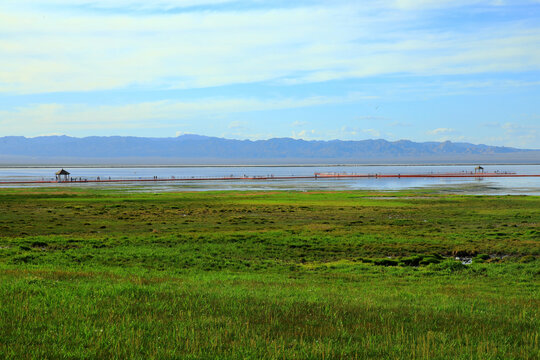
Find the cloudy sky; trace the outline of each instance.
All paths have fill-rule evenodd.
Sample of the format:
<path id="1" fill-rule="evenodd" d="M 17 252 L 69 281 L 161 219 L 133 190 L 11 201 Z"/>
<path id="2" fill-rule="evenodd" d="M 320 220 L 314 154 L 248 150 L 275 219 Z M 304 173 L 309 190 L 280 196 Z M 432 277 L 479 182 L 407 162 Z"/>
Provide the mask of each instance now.
<path id="1" fill-rule="evenodd" d="M 73 136 L 116 135 L 171 137 L 187 133 L 242 139 L 285 137 L 321 140 L 382 138 L 390 140 L 437 141 L 446 140 L 540 149 L 540 0 L 318 0 L 1 0 L 0 5 L 0 136 L 64 134 Z"/>

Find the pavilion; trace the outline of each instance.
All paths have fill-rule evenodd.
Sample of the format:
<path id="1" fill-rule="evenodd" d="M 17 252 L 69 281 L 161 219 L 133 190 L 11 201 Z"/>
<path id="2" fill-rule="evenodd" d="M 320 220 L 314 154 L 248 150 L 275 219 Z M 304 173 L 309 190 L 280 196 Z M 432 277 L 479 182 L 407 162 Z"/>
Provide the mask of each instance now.
<path id="1" fill-rule="evenodd" d="M 62 168 L 61 170 L 55 173 L 56 177 L 56 180 L 60 182 L 65 182 L 69 181 L 69 177 L 70 173 Z"/>

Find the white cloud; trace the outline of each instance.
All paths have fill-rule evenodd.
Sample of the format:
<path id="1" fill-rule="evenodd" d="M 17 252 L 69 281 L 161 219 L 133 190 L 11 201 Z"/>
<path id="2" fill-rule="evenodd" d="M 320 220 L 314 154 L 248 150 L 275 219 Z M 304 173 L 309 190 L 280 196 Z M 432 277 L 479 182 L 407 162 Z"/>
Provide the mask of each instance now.
<path id="1" fill-rule="evenodd" d="M 105 15 L 86 12 L 53 11 L 46 7 L 53 0 L 44 0 L 39 7 L 28 1 L 26 7 L 19 7 L 16 2 L 0 4 L 0 22 L 2 29 L 0 67 L 0 93 L 31 93 L 98 90 L 130 87 L 143 88 L 192 88 L 266 81 L 289 83 L 314 82 L 400 73 L 421 75 L 540 70 L 540 27 L 525 27 L 521 24 L 503 23 L 496 29 L 481 25 L 474 31 L 435 31 L 414 26 L 421 16 L 415 12 L 403 12 L 395 9 L 431 6 L 452 6 L 448 0 L 437 5 L 435 1 L 412 1 L 384 2 L 378 5 L 341 1 L 331 5 L 321 2 L 317 5 L 274 9 L 260 8 L 231 11 L 199 11 L 170 14 L 143 13 L 133 16 L 126 13 L 109 12 Z M 89 1 L 77 0 L 77 4 L 89 4 L 100 7 L 145 6 L 143 1 Z M 195 0 L 170 0 L 151 3 L 153 7 L 191 6 Z M 72 4 L 66 0 L 54 0 L 55 5 Z M 204 4 L 221 3 L 220 0 L 206 0 Z"/>
<path id="2" fill-rule="evenodd" d="M 508 122 L 501 125 L 501 127 L 505 133 L 505 137 L 509 143 L 510 143 L 514 146 L 522 148 L 529 147 L 536 148 L 536 149 L 540 148 L 540 127 L 538 126 L 524 125 L 517 123 Z"/>
<path id="3" fill-rule="evenodd" d="M 241 140 L 248 139 L 253 141 L 258 140 L 265 140 L 277 137 L 274 133 L 268 132 L 250 133 L 252 132 L 225 132 L 218 135 L 219 137 L 231 139 L 239 139 Z"/>
<path id="4" fill-rule="evenodd" d="M 344 126 L 340 129 L 342 134 L 350 135 L 354 136 L 357 135 L 358 131 L 357 129 L 349 127 L 350 126 Z"/>
<path id="5" fill-rule="evenodd" d="M 231 129 L 241 129 L 246 128 L 247 123 L 242 121 L 233 121 L 229 123 L 228 128 Z"/>
<path id="6" fill-rule="evenodd" d="M 178 8 L 194 7 L 218 5 L 235 2 L 232 0 L 154 0 L 150 1 L 144 0 L 46 0 L 42 1 L 42 7 L 51 7 L 68 6 L 70 7 L 83 6 L 87 8 L 102 9 L 117 9 L 119 8 L 141 10 L 166 10 Z M 36 0 L 4 0 L 5 4 L 12 4 L 18 6 L 27 6 L 31 7 L 36 5 Z"/>
<path id="7" fill-rule="evenodd" d="M 393 2 L 396 7 L 403 9 L 411 10 L 426 9 L 438 9 L 450 7 L 455 7 L 467 5 L 468 6 L 478 4 L 500 6 L 504 5 L 504 1 L 498 0 L 394 0 Z"/>
<path id="8" fill-rule="evenodd" d="M 499 122 L 486 122 L 481 124 L 489 135 L 475 140 L 477 143 L 496 144 L 502 146 L 507 146 L 521 148 L 540 149 L 540 126 L 536 125 L 537 119 L 534 114 L 523 114 L 518 122 L 507 122 L 503 123 Z"/>
<path id="9" fill-rule="evenodd" d="M 437 129 L 430 130 L 426 132 L 429 135 L 438 135 L 455 133 L 456 131 L 455 129 L 449 128 L 435 128 Z"/>
<path id="10" fill-rule="evenodd" d="M 375 129 L 362 129 L 362 132 L 376 138 L 380 137 L 380 131 L 379 131 Z"/>
<path id="11" fill-rule="evenodd" d="M 357 138 L 361 135 L 368 135 L 368 136 L 373 138 L 377 138 L 381 137 L 381 132 L 378 130 L 370 128 L 364 129 L 366 128 L 356 128 L 348 126 L 343 126 L 340 130 L 339 138 Z"/>
<path id="12" fill-rule="evenodd" d="M 106 9 L 117 8 L 158 9 L 164 9 L 220 5 L 230 3 L 244 3 L 244 5 L 276 5 L 270 0 L 246 0 L 242 1 L 234 0 L 154 0 L 150 1 L 140 0 L 41 0 L 42 3 L 49 6 L 81 6 Z M 538 0 L 515 0 L 511 1 L 505 0 L 379 0 L 375 2 L 363 4 L 365 8 L 379 8 L 419 9 L 432 9 L 436 8 L 441 9 L 458 6 L 482 4 L 488 6 L 495 6 L 514 5 L 517 3 L 538 3 Z M 23 5 L 35 5 L 36 0 L 3 0 L 4 4 Z M 350 3 L 352 1 L 342 0 L 333 0 L 334 4 Z M 324 3 L 324 0 L 312 0 L 311 4 Z"/>
<path id="13" fill-rule="evenodd" d="M 179 7 L 184 7 L 201 6 L 222 4 L 235 2 L 232 0 L 154 0 L 150 1 L 146 0 L 94 0 L 90 1 L 86 0 L 52 0 L 57 3 L 70 5 L 79 4 L 85 5 L 86 4 L 90 4 L 93 6 L 106 8 L 125 7 L 137 7 L 145 9 L 151 9 L 160 8 L 165 9 Z"/>
<path id="14" fill-rule="evenodd" d="M 42 133 L 44 134 L 39 134 L 35 137 L 48 136 L 64 136 L 67 134 L 61 133 Z"/>
<path id="15" fill-rule="evenodd" d="M 320 137 L 317 136 L 317 131 L 313 129 L 309 130 L 308 129 L 304 129 L 298 132 L 292 131 L 292 138 L 297 139 L 312 140 Z"/>
<path id="16" fill-rule="evenodd" d="M 198 120 L 202 118 L 225 116 L 230 114 L 246 112 L 297 108 L 333 104 L 339 104 L 361 100 L 362 96 L 354 93 L 341 97 L 320 97 L 268 99 L 246 98 L 211 98 L 192 101 L 184 101 L 166 100 L 119 105 L 97 106 L 82 104 L 69 105 L 55 104 L 38 104 L 0 112 L 0 128 L 9 129 L 14 134 L 27 133 L 31 131 L 38 133 L 55 132 L 60 128 L 66 132 L 84 129 L 104 129 L 158 127 L 178 127 L 178 120 Z M 229 128 L 239 128 L 246 125 L 242 122 L 234 121 L 229 124 Z"/>

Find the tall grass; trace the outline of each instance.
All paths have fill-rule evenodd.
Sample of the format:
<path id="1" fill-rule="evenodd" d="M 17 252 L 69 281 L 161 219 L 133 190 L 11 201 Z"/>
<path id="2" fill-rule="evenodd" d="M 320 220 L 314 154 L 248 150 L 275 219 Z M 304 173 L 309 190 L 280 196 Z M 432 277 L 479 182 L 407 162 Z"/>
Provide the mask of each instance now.
<path id="1" fill-rule="evenodd" d="M 39 191 L 5 190 L 0 197 L 0 358 L 17 359 L 71 358 L 76 359 L 178 359 L 366 359 L 535 359 L 539 357 L 539 241 L 540 199 L 536 197 L 476 197 L 394 193 L 391 203 L 373 193 L 355 192 L 306 194 L 277 192 L 271 194 L 227 192 L 197 194 L 134 195 L 107 191 Z M 468 267 L 453 259 L 455 255 L 475 257 Z"/>

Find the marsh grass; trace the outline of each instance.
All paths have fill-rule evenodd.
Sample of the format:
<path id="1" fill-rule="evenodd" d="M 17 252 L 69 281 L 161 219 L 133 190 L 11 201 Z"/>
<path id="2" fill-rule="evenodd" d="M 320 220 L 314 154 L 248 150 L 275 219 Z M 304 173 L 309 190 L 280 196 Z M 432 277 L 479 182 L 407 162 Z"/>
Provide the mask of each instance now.
<path id="1" fill-rule="evenodd" d="M 540 197 L 458 196 L 415 193 L 389 193 L 350 192 L 308 193 L 284 192 L 224 192 L 161 194 L 128 194 L 118 191 L 37 189 L 33 191 L 9 189 L 0 195 L 0 358 L 65 358 L 248 359 L 358 359 L 371 358 L 406 359 L 535 359 L 539 357 L 540 301 L 538 295 Z M 473 264 L 467 266 L 453 259 L 456 255 L 473 257 Z"/>

